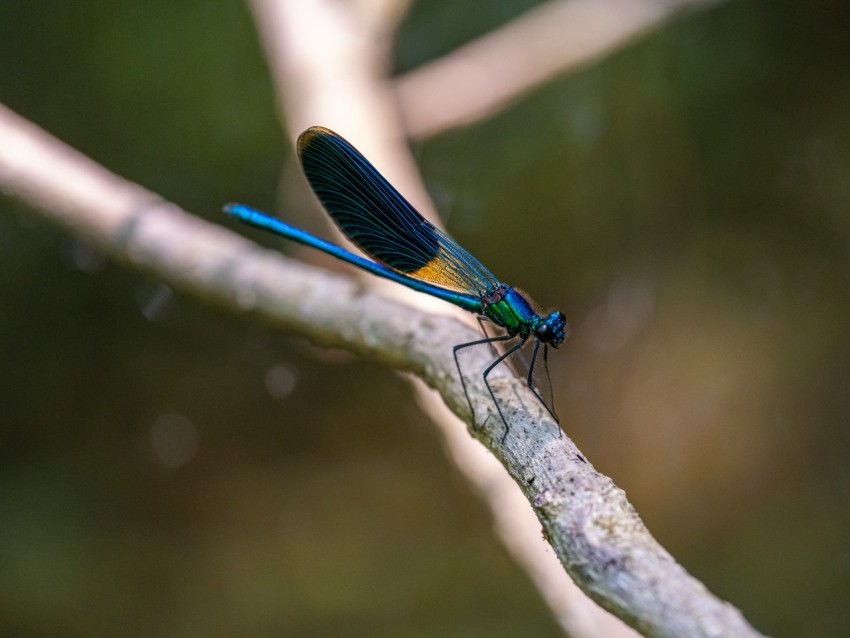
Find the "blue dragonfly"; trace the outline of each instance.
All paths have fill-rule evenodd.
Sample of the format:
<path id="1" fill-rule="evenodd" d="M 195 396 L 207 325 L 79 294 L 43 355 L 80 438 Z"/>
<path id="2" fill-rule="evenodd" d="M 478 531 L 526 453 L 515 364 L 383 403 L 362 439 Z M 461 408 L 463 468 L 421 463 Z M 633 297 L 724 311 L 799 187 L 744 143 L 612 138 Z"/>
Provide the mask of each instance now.
<path id="1" fill-rule="evenodd" d="M 243 204 L 227 204 L 225 212 L 246 224 L 320 250 L 371 273 L 448 302 L 477 315 L 483 331 L 485 320 L 502 330 L 502 334 L 490 337 L 484 329 L 484 338 L 454 346 L 453 355 L 475 425 L 475 413 L 458 357 L 460 350 L 485 344 L 506 347 L 481 373 L 484 383 L 505 427 L 502 443 L 506 438 L 510 428 L 488 379 L 492 370 L 518 352 L 530 339 L 534 342 L 526 379 L 528 387 L 557 423 L 548 368 L 548 347 L 558 348 L 568 336 L 569 330 L 564 313 L 539 314 L 527 297 L 514 288 L 501 282 L 475 258 L 445 233 L 426 220 L 377 170 L 355 147 L 333 131 L 320 127 L 311 127 L 298 136 L 297 151 L 305 174 L 313 190 L 342 233 L 375 261 L 360 256 Z M 549 402 L 544 399 L 534 381 L 542 343 L 542 364 L 549 389 Z"/>

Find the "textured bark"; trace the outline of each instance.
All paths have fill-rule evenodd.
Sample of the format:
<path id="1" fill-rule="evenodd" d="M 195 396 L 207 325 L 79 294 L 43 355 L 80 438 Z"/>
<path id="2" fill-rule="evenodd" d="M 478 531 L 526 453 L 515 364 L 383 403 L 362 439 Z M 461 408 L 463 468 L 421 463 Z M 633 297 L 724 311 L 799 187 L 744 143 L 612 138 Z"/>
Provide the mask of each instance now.
<path id="1" fill-rule="evenodd" d="M 251 313 L 290 332 L 302 335 L 319 344 L 344 348 L 414 374 L 439 391 L 450 408 L 469 423 L 472 419 L 451 356 L 451 345 L 474 338 L 475 333 L 452 318 L 432 315 L 369 292 L 349 278 L 332 275 L 257 247 L 232 232 L 200 220 L 142 188 L 116 176 L 8 110 L 0 106 L 0 189 L 37 209 L 72 232 L 84 236 L 110 255 L 161 278 L 164 282 L 236 312 Z M 530 502 L 558 558 L 581 589 L 602 606 L 648 636 L 758 636 L 737 609 L 713 596 L 700 582 L 692 577 L 652 538 L 622 491 L 586 460 L 520 380 L 503 375 L 493 383 L 512 429 L 502 445 L 502 425 L 480 384 L 471 387 L 479 417 L 489 414 L 482 429 L 470 430 L 504 466 Z M 469 365 L 479 365 L 489 355 L 480 351 L 472 356 L 483 358 Z"/>

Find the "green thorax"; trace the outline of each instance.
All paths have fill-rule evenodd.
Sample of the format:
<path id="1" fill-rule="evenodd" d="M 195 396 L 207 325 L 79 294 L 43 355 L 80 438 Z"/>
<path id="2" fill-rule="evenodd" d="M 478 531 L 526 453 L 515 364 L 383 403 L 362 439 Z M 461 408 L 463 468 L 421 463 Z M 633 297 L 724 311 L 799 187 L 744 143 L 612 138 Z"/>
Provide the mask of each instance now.
<path id="1" fill-rule="evenodd" d="M 502 284 L 490 293 L 482 297 L 481 301 L 482 305 L 481 313 L 497 325 L 504 328 L 511 335 L 517 334 L 524 338 L 530 334 L 541 320 L 540 316 L 535 312 L 528 300 L 513 288 L 504 284 Z"/>

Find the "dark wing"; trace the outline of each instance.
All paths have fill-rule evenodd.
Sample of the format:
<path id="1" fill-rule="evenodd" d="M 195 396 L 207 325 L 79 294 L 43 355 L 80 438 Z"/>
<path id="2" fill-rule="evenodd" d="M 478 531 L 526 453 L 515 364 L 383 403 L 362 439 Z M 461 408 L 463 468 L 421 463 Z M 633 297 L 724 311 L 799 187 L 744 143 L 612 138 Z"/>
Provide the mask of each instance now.
<path id="1" fill-rule="evenodd" d="M 477 260 L 453 240 L 428 221 L 347 141 L 330 130 L 319 127 L 310 127 L 298 138 L 298 152 L 304 172 L 312 188 L 341 231 L 363 251 L 379 262 L 400 273 L 454 291 L 478 296 L 482 296 L 499 284 L 498 280 Z"/>

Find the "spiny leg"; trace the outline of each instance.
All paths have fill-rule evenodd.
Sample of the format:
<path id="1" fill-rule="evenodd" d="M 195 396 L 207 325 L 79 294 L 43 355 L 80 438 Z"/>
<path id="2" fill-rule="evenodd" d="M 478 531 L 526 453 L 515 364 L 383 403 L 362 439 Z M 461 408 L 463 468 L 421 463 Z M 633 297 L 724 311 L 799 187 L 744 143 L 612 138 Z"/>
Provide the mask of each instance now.
<path id="1" fill-rule="evenodd" d="M 477 429 L 475 411 L 470 397 L 467 388 L 463 374 L 460 365 L 458 357 L 458 352 L 463 349 L 477 345 L 488 344 L 492 345 L 494 342 L 507 341 L 515 338 L 515 335 L 506 334 L 501 336 L 489 337 L 457 345 L 453 347 L 453 355 L 464 392 L 468 402 L 472 416 L 473 424 L 473 429 Z M 490 393 L 492 397 L 492 391 Z"/>
<path id="2" fill-rule="evenodd" d="M 551 408 L 549 411 L 557 423 L 561 423 L 556 412 L 554 401 L 554 391 L 548 366 L 548 343 L 544 347 L 544 356 L 543 354 L 544 369 L 546 373 L 550 394 L 550 402 Z"/>
<path id="3" fill-rule="evenodd" d="M 489 365 L 482 374 L 482 377 L 490 395 L 505 426 L 505 432 L 501 438 L 501 442 L 503 445 L 509 432 L 509 426 L 487 378 L 489 374 L 494 368 L 523 347 L 529 336 L 524 336 L 518 343 L 513 346 Z"/>
<path id="4" fill-rule="evenodd" d="M 543 357 L 543 363 L 550 395 L 550 404 L 547 404 L 539 392 L 535 387 L 533 382 L 534 370 L 536 363 L 540 344 L 540 340 L 536 340 L 530 363 L 527 379 L 527 385 L 547 411 L 557 423 L 561 423 L 555 411 L 554 400 L 554 393 L 548 367 L 548 344 L 544 344 Z M 559 429 L 559 436 L 563 436 L 563 432 Z"/>
<path id="5" fill-rule="evenodd" d="M 486 323 L 493 323 L 484 316 L 478 315 L 476 318 L 480 329 L 485 338 L 491 338 L 486 328 Z M 495 357 L 499 355 L 499 353 L 491 341 L 490 345 Z"/>

